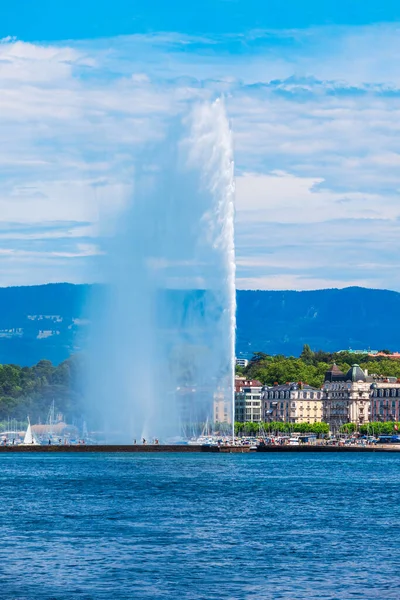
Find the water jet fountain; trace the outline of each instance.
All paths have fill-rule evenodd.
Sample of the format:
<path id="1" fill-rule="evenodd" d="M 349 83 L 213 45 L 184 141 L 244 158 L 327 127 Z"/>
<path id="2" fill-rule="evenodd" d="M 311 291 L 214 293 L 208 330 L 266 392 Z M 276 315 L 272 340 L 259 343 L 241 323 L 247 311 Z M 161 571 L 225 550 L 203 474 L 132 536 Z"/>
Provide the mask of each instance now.
<path id="1" fill-rule="evenodd" d="M 108 288 L 107 300 L 98 312 L 97 337 L 93 346 L 90 385 L 90 398 L 108 433 L 107 441 L 126 441 L 157 438 L 165 440 L 182 436 L 198 435 L 205 422 L 215 421 L 215 398 L 219 398 L 226 409 L 220 418 L 234 424 L 235 312 L 234 185 L 232 138 L 223 101 L 195 106 L 171 131 L 165 140 L 143 154 L 137 165 L 133 198 L 119 219 L 116 232 L 105 244 L 106 256 L 104 266 Z"/>

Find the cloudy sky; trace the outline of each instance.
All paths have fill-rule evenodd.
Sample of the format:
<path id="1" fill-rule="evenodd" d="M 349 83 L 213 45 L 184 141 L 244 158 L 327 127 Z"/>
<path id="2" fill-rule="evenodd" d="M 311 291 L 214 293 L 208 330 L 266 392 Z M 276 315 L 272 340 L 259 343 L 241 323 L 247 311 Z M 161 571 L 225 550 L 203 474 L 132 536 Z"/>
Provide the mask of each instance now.
<path id="1" fill-rule="evenodd" d="M 147 143 L 162 137 L 171 118 L 183 112 L 193 103 L 223 95 L 234 134 L 237 195 L 237 287 L 242 288 L 281 289 L 311 289 L 357 285 L 400 290 L 399 245 L 400 217 L 400 10 L 392 2 L 353 2 L 351 12 L 341 0 L 319 6 L 310 0 L 266 3 L 259 0 L 204 0 L 199 8 L 184 9 L 178 1 L 142 0 L 133 7 L 125 0 L 85 2 L 82 9 L 77 2 L 24 1 L 5 11 L 0 26 L 0 286 L 63 281 L 92 281 L 98 278 L 96 268 L 102 222 L 115 214 L 132 194 L 135 159 Z"/>

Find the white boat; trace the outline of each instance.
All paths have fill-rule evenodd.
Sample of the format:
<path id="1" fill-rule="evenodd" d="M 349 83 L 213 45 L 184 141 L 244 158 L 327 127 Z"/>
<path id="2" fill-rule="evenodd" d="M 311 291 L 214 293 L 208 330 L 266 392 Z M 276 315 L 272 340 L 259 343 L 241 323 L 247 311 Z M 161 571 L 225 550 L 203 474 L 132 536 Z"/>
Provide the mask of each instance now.
<path id="1" fill-rule="evenodd" d="M 290 438 L 288 442 L 289 445 L 292 446 L 299 446 L 300 444 L 299 439 L 297 438 Z"/>
<path id="2" fill-rule="evenodd" d="M 29 416 L 28 418 L 28 427 L 22 445 L 29 445 L 29 446 L 33 445 L 38 446 L 40 445 L 36 438 L 35 437 L 32 431 Z"/>
<path id="3" fill-rule="evenodd" d="M 212 436 L 201 436 L 196 439 L 192 439 L 187 442 L 188 445 L 197 445 L 195 446 L 201 445 L 205 446 L 203 445 L 211 446 L 218 445 L 218 439 Z"/>
<path id="4" fill-rule="evenodd" d="M 202 445 L 206 443 L 208 438 L 207 438 L 203 436 L 199 436 L 201 437 L 191 439 L 186 443 L 189 445 L 196 445 L 194 446 Z"/>

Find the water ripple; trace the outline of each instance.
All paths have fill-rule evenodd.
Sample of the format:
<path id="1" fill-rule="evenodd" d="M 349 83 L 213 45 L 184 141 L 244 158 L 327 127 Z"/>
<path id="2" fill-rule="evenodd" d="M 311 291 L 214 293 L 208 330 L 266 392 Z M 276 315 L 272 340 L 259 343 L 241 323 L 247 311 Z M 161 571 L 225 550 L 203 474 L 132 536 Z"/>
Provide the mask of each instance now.
<path id="1" fill-rule="evenodd" d="M 399 599 L 400 585 L 396 574 L 400 564 L 396 528 L 400 515 L 398 496 L 400 459 L 391 455 L 288 454 L 276 455 L 70 455 L 16 455 L 0 457 L 1 513 L 0 598 L 17 600 L 98 600 L 107 599 L 240 600 L 379 599 Z"/>

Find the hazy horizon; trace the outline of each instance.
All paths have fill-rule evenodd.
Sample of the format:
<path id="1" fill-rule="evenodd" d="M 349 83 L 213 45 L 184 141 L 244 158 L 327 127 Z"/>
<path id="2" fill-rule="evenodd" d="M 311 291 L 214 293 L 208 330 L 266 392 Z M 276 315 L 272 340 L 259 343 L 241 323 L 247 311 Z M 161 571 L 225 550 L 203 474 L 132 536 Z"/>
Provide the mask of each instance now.
<path id="1" fill-rule="evenodd" d="M 355 288 L 376 291 L 385 291 L 389 292 L 400 293 L 400 290 L 396 290 L 388 288 L 379 288 L 356 285 L 347 285 L 342 287 L 328 287 L 322 288 L 300 289 L 282 289 L 277 288 L 272 289 L 252 288 L 241 288 L 236 286 L 236 291 L 253 291 L 276 292 L 299 292 L 297 293 L 306 292 L 312 292 L 334 290 L 343 290 Z M 106 282 L 96 281 L 91 282 L 87 281 L 78 282 L 66 281 L 48 281 L 48 282 L 29 284 L 23 284 L 4 286 L 0 285 L 2 289 L 17 287 L 19 288 L 24 287 L 38 287 L 50 285 L 70 285 L 77 286 L 108 285 Z M 173 289 L 189 289 L 187 288 L 170 288 Z M 195 289 L 202 289 L 200 288 L 192 288 Z"/>

